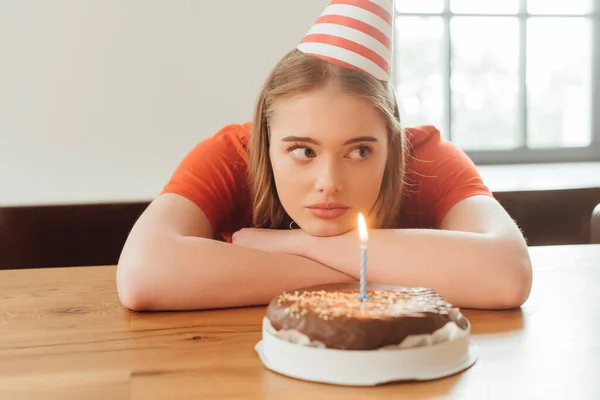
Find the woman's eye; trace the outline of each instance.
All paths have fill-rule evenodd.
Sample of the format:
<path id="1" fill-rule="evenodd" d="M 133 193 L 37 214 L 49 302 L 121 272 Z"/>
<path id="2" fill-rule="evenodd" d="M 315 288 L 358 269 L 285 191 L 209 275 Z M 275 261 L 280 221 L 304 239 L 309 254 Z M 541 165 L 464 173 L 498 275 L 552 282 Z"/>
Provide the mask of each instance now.
<path id="1" fill-rule="evenodd" d="M 371 149 L 367 147 L 358 147 L 360 148 L 353 149 L 350 153 L 350 158 L 357 159 L 366 159 L 371 153 Z"/>
<path id="2" fill-rule="evenodd" d="M 300 148 L 293 149 L 291 152 L 293 157 L 297 159 L 303 159 L 312 158 L 316 155 L 312 149 L 305 147 L 298 147 Z"/>

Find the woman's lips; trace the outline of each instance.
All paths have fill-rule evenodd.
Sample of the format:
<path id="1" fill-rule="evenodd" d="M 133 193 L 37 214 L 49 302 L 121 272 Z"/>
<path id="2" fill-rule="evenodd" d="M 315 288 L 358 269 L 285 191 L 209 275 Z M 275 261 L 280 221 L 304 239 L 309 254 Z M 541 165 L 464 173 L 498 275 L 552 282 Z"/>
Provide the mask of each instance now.
<path id="1" fill-rule="evenodd" d="M 338 218 L 345 214 L 349 208 L 347 207 L 337 207 L 333 208 L 325 207 L 308 207 L 308 209 L 315 217 L 326 220 L 330 220 Z"/>

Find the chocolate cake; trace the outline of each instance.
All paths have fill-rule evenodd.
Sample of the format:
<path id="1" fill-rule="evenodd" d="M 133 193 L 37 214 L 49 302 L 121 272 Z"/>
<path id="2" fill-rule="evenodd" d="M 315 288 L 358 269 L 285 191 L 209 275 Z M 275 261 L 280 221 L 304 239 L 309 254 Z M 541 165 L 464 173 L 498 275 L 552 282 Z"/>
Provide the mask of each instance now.
<path id="1" fill-rule="evenodd" d="M 275 331 L 281 332 L 294 331 L 306 336 L 311 341 L 316 341 L 331 349 L 354 350 L 373 350 L 401 344 L 407 337 L 417 335 L 432 335 L 451 323 L 464 332 L 468 327 L 468 323 L 457 308 L 445 301 L 441 295 L 430 289 L 387 286 L 368 286 L 367 293 L 370 299 L 363 301 L 359 299 L 360 290 L 358 285 L 342 285 L 338 284 L 307 288 L 283 293 L 272 300 L 267 309 L 266 317 Z"/>

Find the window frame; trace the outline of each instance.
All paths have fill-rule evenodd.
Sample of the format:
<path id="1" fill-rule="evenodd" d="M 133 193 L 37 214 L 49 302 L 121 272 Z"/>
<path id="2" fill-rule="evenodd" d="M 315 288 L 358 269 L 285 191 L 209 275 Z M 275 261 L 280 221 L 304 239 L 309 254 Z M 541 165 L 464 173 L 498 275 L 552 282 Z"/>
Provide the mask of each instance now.
<path id="1" fill-rule="evenodd" d="M 450 8 L 450 0 L 444 0 L 444 7 L 443 12 L 427 13 L 400 12 L 395 9 L 395 18 L 412 16 L 421 17 L 442 17 L 444 24 L 444 58 L 445 62 L 444 71 L 444 95 L 445 101 L 443 130 L 451 141 L 452 95 L 450 88 L 450 79 L 452 74 L 451 61 L 452 56 L 450 22 L 455 17 L 518 17 L 520 26 L 519 37 L 519 113 L 518 119 L 520 136 L 525 144 L 527 139 L 527 112 L 526 71 L 527 22 L 530 17 L 555 18 L 589 18 L 592 22 L 592 51 L 591 130 L 592 137 L 590 145 L 586 147 L 529 148 L 525 145 L 514 149 L 490 150 L 465 150 L 466 154 L 478 165 L 573 162 L 600 161 L 600 0 L 593 0 L 593 8 L 591 14 L 577 15 L 568 15 L 562 14 L 550 15 L 530 14 L 527 10 L 527 0 L 520 0 L 520 9 L 518 14 L 475 14 L 453 13 Z M 398 53 L 394 52 L 393 65 L 397 65 L 395 57 Z"/>

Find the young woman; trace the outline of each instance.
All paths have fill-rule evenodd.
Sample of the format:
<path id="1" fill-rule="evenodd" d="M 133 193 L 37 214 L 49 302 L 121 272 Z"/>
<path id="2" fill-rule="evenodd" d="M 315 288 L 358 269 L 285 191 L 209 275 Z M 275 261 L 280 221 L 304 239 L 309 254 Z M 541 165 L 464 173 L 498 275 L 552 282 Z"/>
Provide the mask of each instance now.
<path id="1" fill-rule="evenodd" d="M 281 60 L 268 78 L 258 100 L 252 123 L 229 125 L 196 146 L 181 163 L 160 195 L 154 200 L 133 227 L 118 263 L 117 281 L 119 294 L 124 306 L 134 310 L 182 310 L 263 305 L 281 291 L 320 284 L 358 281 L 360 273 L 357 213 L 365 214 L 369 230 L 368 282 L 408 286 L 423 286 L 435 289 L 457 306 L 472 308 L 510 308 L 520 306 L 529 296 L 532 279 L 531 265 L 525 240 L 519 229 L 483 183 L 473 163 L 432 126 L 402 129 L 392 84 L 370 70 L 298 47 Z M 320 39 L 310 32 L 303 43 Z"/>

